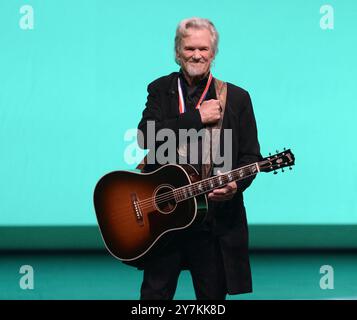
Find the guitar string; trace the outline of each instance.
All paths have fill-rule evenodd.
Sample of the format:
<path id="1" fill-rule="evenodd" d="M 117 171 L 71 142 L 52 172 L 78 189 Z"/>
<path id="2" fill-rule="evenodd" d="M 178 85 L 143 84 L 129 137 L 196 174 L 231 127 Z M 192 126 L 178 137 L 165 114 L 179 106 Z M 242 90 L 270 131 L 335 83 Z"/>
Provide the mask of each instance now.
<path id="1" fill-rule="evenodd" d="M 214 177 L 210 177 L 205 179 L 186 186 L 180 187 L 161 194 L 157 197 L 150 197 L 146 199 L 136 202 L 143 208 L 147 206 L 151 207 L 153 200 L 156 199 L 155 203 L 160 203 L 165 202 L 171 200 L 176 200 L 175 191 L 178 195 L 178 197 L 187 196 L 182 189 L 187 189 L 191 188 L 190 196 L 192 197 L 192 194 L 201 189 L 198 185 L 204 185 L 205 188 L 210 186 L 212 190 L 211 184 L 206 185 L 211 181 L 221 178 L 222 179 L 227 179 L 228 174 L 235 175 L 240 171 L 247 172 L 247 170 L 250 171 L 251 167 L 258 165 L 259 168 L 259 162 L 251 164 L 235 169 L 230 172 L 219 175 Z M 239 180 L 243 176 L 245 178 L 258 173 L 252 173 L 250 174 L 245 176 L 240 173 L 240 177 L 237 179 L 235 178 L 222 183 L 216 187 L 221 187 L 226 185 L 230 182 Z M 130 207 L 132 206 L 130 205 L 122 208 Z M 208 192 L 206 189 L 203 193 Z"/>
<path id="2" fill-rule="evenodd" d="M 135 215 L 133 215 L 133 211 L 131 209 L 130 211 L 126 210 L 127 212 L 125 215 L 121 214 L 122 215 L 118 215 L 118 213 L 122 212 L 124 208 L 122 206 L 118 212 L 113 212 L 108 216 L 115 216 L 111 219 L 115 220 L 119 220 L 122 222 L 126 222 L 130 220 L 134 220 L 132 219 L 135 218 Z M 143 211 L 150 208 L 156 210 L 156 208 L 155 207 L 150 205 L 151 206 L 146 206 L 140 209 L 143 210 Z M 126 208 L 130 207 L 131 206 L 126 206 Z M 257 173 L 249 175 L 254 175 Z M 145 217 L 143 214 L 143 218 Z"/>
<path id="3" fill-rule="evenodd" d="M 157 200 L 161 200 L 167 201 L 168 200 L 175 199 L 176 201 L 175 195 L 172 199 L 172 193 L 178 193 L 179 197 L 185 196 L 185 192 L 182 189 L 194 189 L 186 192 L 190 194 L 200 190 L 205 191 L 209 191 L 204 189 L 210 188 L 213 189 L 212 184 L 218 183 L 217 188 L 225 185 L 233 181 L 239 180 L 244 174 L 239 176 L 238 179 L 232 178 L 234 179 L 228 177 L 229 174 L 234 175 L 238 174 L 238 172 L 231 171 L 233 172 L 226 174 L 219 175 L 214 177 L 210 177 L 200 181 L 194 183 L 190 185 L 177 188 L 175 190 L 171 190 L 156 197 Z M 145 205 L 148 201 L 150 204 L 155 197 L 151 197 L 146 199 L 137 201 L 139 205 Z M 242 168 L 238 168 L 240 170 L 248 172 L 252 174 L 250 170 L 245 170 Z M 220 180 L 224 180 L 221 184 Z M 250 175 L 245 175 L 246 178 Z M 157 204 L 160 201 L 156 201 Z M 201 184 L 201 187 L 198 186 Z"/>
<path id="4" fill-rule="evenodd" d="M 141 211 L 142 210 L 145 210 L 150 208 L 156 210 L 156 207 L 154 206 L 152 201 L 148 204 L 140 206 Z M 132 208 L 132 206 L 130 205 L 125 206 L 121 207 L 119 212 L 122 212 L 122 210 L 130 208 Z M 133 213 L 132 211 L 128 211 L 127 217 L 131 215 L 133 215 Z M 115 212 L 108 215 L 111 216 L 117 216 L 117 213 Z M 161 203 L 167 201 L 167 200 L 163 201 L 159 201 L 154 203 Z M 123 218 L 123 214 L 122 217 L 117 217 L 119 218 Z M 252 174 L 250 175 L 254 175 L 256 174 Z M 132 219 L 131 217 L 128 219 Z M 124 218 L 123 222 L 125 220 Z M 205 193 L 204 191 L 203 193 Z M 172 197 L 171 198 L 172 200 Z"/>
<path id="5" fill-rule="evenodd" d="M 180 187 L 170 191 L 162 194 L 156 198 L 165 201 L 176 199 L 174 195 L 173 199 L 171 195 L 174 191 L 180 193 L 179 196 L 185 196 L 184 191 L 180 190 L 185 188 L 187 189 L 193 187 L 197 187 L 201 184 L 205 184 L 209 183 L 204 187 L 210 187 L 209 180 L 214 181 L 212 180 L 219 179 L 227 179 L 228 174 L 235 175 L 240 171 L 244 171 L 240 173 L 238 179 L 235 178 L 230 180 L 228 177 L 228 182 L 220 183 L 219 187 L 223 186 L 227 184 L 232 181 L 240 180 L 244 175 L 245 178 L 258 173 L 251 173 L 251 168 L 257 164 L 259 168 L 259 163 L 258 162 L 251 164 L 235 169 L 228 173 L 221 174 L 214 177 L 210 177 L 187 186 Z M 145 205 L 145 203 L 151 203 L 155 197 L 151 197 L 146 199 L 137 201 L 139 205 Z M 245 175 L 248 171 L 251 174 Z M 169 197 L 165 199 L 161 197 Z M 289 164 L 286 164 L 282 169 Z M 156 203 L 160 203 L 158 200 Z M 197 191 L 196 189 L 192 191 Z"/>
<path id="6" fill-rule="evenodd" d="M 193 197 L 196 195 L 191 195 L 199 191 L 203 191 L 203 193 L 208 192 L 213 188 L 209 182 L 204 180 L 200 180 L 203 187 L 199 187 L 200 182 L 195 183 L 190 185 L 181 187 L 174 190 L 171 190 L 160 195 L 156 197 L 152 197 L 142 200 L 137 201 L 141 208 L 146 208 L 148 204 L 150 208 L 154 200 L 156 199 L 155 203 L 158 204 L 171 200 L 182 200 L 180 198 L 187 197 L 187 193 L 188 194 Z M 219 184 L 217 188 L 225 185 L 234 180 L 235 179 L 231 180 L 227 177 L 221 176 L 216 176 L 211 180 L 218 180 Z M 182 189 L 184 188 L 191 189 L 190 191 L 184 192 Z M 121 208 L 127 208 L 132 207 L 132 205 L 128 205 Z M 218 183 L 215 181 L 211 183 Z M 221 179 L 222 183 L 219 180 Z M 213 177 L 209 178 L 210 179 Z M 175 195 L 176 192 L 176 197 Z"/>
<path id="7" fill-rule="evenodd" d="M 141 210 L 153 209 L 155 210 L 157 209 L 154 204 L 154 199 L 156 199 L 155 204 L 166 202 L 170 200 L 176 200 L 183 196 L 187 198 L 187 191 L 186 193 L 182 190 L 190 188 L 192 193 L 202 190 L 203 192 L 190 197 L 191 198 L 210 191 L 211 190 L 203 190 L 197 186 L 201 185 L 205 187 L 210 187 L 212 191 L 212 187 L 209 181 L 218 182 L 213 180 L 219 180 L 219 178 L 226 180 L 217 187 L 221 187 L 227 185 L 230 181 L 234 181 L 241 180 L 242 174 L 237 180 L 236 178 L 229 180 L 228 175 L 230 174 L 234 175 L 238 174 L 240 170 L 246 173 L 252 166 L 259 163 L 255 163 L 242 167 L 238 168 L 228 173 L 226 173 L 214 177 L 210 177 L 200 181 L 193 183 L 190 185 L 180 187 L 169 191 L 162 194 L 157 197 L 151 197 L 143 200 L 139 200 L 138 203 Z M 132 205 L 127 205 L 122 207 L 121 207 L 119 212 L 121 212 L 125 209 L 132 208 Z M 131 221 L 132 217 L 128 217 L 134 213 L 130 210 L 125 216 Z M 244 178 L 257 174 L 258 172 L 247 174 Z M 110 216 L 117 216 L 117 212 L 110 214 Z M 128 219 L 121 219 L 124 217 L 118 217 L 123 221 Z M 177 196 L 176 198 L 174 192 L 176 192 Z"/>
<path id="8" fill-rule="evenodd" d="M 161 195 L 157 197 L 156 198 L 155 204 L 158 204 L 169 201 L 169 200 L 173 200 L 180 197 L 182 198 L 183 196 L 187 197 L 188 196 L 183 193 L 183 191 L 178 189 L 186 188 L 188 186 L 184 186 L 176 189 L 178 194 L 178 197 L 172 196 L 174 192 L 173 190 L 172 190 Z M 141 209 L 151 208 L 155 209 L 155 206 L 153 204 L 155 197 L 150 197 L 150 198 L 142 200 L 137 202 L 139 205 Z M 200 189 L 198 186 L 200 182 L 190 185 L 192 193 L 194 193 L 201 190 Z M 223 186 L 229 183 L 229 179 L 221 176 L 217 176 L 212 179 L 217 179 L 221 178 L 228 181 L 223 181 L 223 183 L 219 186 Z M 132 207 L 132 205 L 128 205 L 121 207 L 121 209 L 133 208 Z M 200 181 L 207 183 L 205 180 L 211 179 L 213 177 Z M 201 194 L 209 191 L 201 189 L 202 190 L 204 191 L 200 193 Z M 247 177 L 251 175 L 255 175 L 256 173 L 248 175 L 244 176 Z M 211 186 L 206 184 L 206 187 L 211 187 Z M 196 194 L 195 196 L 197 196 L 200 194 Z"/>
<path id="9" fill-rule="evenodd" d="M 153 201 L 152 200 L 154 200 L 154 196 L 150 198 L 153 199 L 148 203 L 147 201 L 143 204 L 140 205 L 140 209 L 143 210 L 145 210 L 151 208 L 155 210 L 157 209 L 155 206 Z M 155 204 L 163 203 L 169 200 L 173 200 L 174 198 L 172 197 L 173 191 L 171 191 L 164 194 L 170 194 L 167 196 L 158 198 L 160 199 L 159 201 L 155 201 Z M 133 214 L 132 210 L 128 211 L 129 208 L 132 209 L 132 205 L 124 205 L 126 206 L 122 206 L 118 212 L 120 212 L 125 209 L 127 209 L 128 213 L 126 216 L 132 216 Z M 117 216 L 117 212 L 113 212 L 108 216 Z M 194 186 L 193 191 L 194 192 L 200 190 Z M 183 194 L 182 192 L 181 197 Z M 129 218 L 132 219 L 131 217 Z M 121 220 L 124 221 L 126 220 Z"/>

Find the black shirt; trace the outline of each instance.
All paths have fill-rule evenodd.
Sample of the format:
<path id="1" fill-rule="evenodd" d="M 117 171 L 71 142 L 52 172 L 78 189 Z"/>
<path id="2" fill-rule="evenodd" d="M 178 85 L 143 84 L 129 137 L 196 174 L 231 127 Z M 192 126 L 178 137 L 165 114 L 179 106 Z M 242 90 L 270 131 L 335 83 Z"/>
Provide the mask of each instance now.
<path id="1" fill-rule="evenodd" d="M 185 104 L 186 111 L 195 109 L 197 104 L 203 93 L 208 81 L 209 75 L 200 80 L 198 84 L 193 85 L 189 85 L 181 69 L 179 75 L 181 83 L 182 92 Z M 197 163 L 193 157 L 192 161 L 190 155 L 190 151 L 189 140 L 188 143 L 188 163 L 192 164 L 200 174 L 202 170 L 202 140 L 200 137 L 198 140 L 198 149 L 197 147 L 198 153 L 197 157 L 198 162 Z M 212 79 L 211 83 L 204 100 L 216 99 L 216 94 L 215 90 L 214 79 Z"/>

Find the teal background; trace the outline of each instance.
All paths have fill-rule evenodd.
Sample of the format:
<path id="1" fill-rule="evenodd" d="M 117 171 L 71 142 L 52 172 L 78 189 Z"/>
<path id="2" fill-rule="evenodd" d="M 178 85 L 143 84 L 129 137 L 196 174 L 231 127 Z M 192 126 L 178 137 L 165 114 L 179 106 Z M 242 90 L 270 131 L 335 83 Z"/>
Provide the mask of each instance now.
<path id="1" fill-rule="evenodd" d="M 14 253 L 4 257 L 0 266 L 0 300 L 39 300 L 43 299 L 52 300 L 64 299 L 68 300 L 87 299 L 92 300 L 113 299 L 126 299 L 135 300 L 139 298 L 142 277 L 137 270 L 118 263 L 115 259 L 102 253 L 60 253 L 50 255 L 41 253 L 22 254 Z M 251 253 L 251 259 L 253 278 L 253 293 L 227 296 L 228 300 L 302 300 L 343 300 L 357 300 L 357 278 L 356 273 L 357 255 L 346 252 L 331 254 L 331 252 L 309 252 L 304 254 L 287 252 L 275 252 L 271 253 Z M 191 276 L 188 271 L 183 271 L 180 275 L 174 300 L 190 300 L 195 299 Z M 19 282 L 22 275 L 17 272 L 22 265 L 31 265 L 34 269 L 34 290 L 22 290 L 19 286 Z M 323 275 L 319 271 L 322 265 L 327 263 L 333 266 L 335 276 L 334 289 L 322 290 L 319 284 Z"/>
<path id="2" fill-rule="evenodd" d="M 125 163 L 124 152 L 131 142 L 123 140 L 126 130 L 137 127 L 146 99 L 146 85 L 154 79 L 177 70 L 173 53 L 174 32 L 179 20 L 196 15 L 209 18 L 216 24 L 221 40 L 213 72 L 215 76 L 247 89 L 252 97 L 263 155 L 284 147 L 292 149 L 296 156 L 295 170 L 277 176 L 261 174 L 244 194 L 249 224 L 317 224 L 357 224 L 357 168 L 356 164 L 357 108 L 356 97 L 357 51 L 356 34 L 357 1 L 328 1 L 335 9 L 335 30 L 321 30 L 319 8 L 326 3 L 318 0 L 300 1 L 188 1 L 97 1 L 91 0 L 33 1 L 1 0 L 0 7 L 0 226 L 96 226 L 92 197 L 95 184 L 101 176 L 112 170 L 133 169 L 135 165 Z M 25 4 L 34 6 L 35 30 L 21 30 L 19 8 Z"/>

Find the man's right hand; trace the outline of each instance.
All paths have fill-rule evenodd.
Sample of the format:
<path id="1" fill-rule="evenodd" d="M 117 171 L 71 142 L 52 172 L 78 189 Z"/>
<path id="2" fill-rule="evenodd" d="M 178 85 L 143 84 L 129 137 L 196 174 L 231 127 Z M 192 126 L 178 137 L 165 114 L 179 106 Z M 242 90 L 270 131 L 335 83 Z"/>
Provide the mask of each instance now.
<path id="1" fill-rule="evenodd" d="M 212 124 L 216 123 L 220 120 L 221 116 L 221 112 L 222 110 L 219 103 L 219 100 L 211 99 L 210 100 L 204 101 L 201 105 L 199 109 L 200 114 L 202 123 L 205 124 Z"/>

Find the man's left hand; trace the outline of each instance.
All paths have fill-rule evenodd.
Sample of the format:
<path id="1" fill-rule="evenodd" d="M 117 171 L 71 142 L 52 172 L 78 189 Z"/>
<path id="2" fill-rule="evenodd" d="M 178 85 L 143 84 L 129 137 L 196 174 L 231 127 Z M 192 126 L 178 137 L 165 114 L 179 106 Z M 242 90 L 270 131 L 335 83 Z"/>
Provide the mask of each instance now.
<path id="1" fill-rule="evenodd" d="M 237 185 L 235 181 L 228 183 L 227 185 L 221 188 L 213 190 L 214 191 L 208 194 L 208 199 L 214 201 L 224 201 L 232 199 L 234 195 L 237 191 Z"/>

